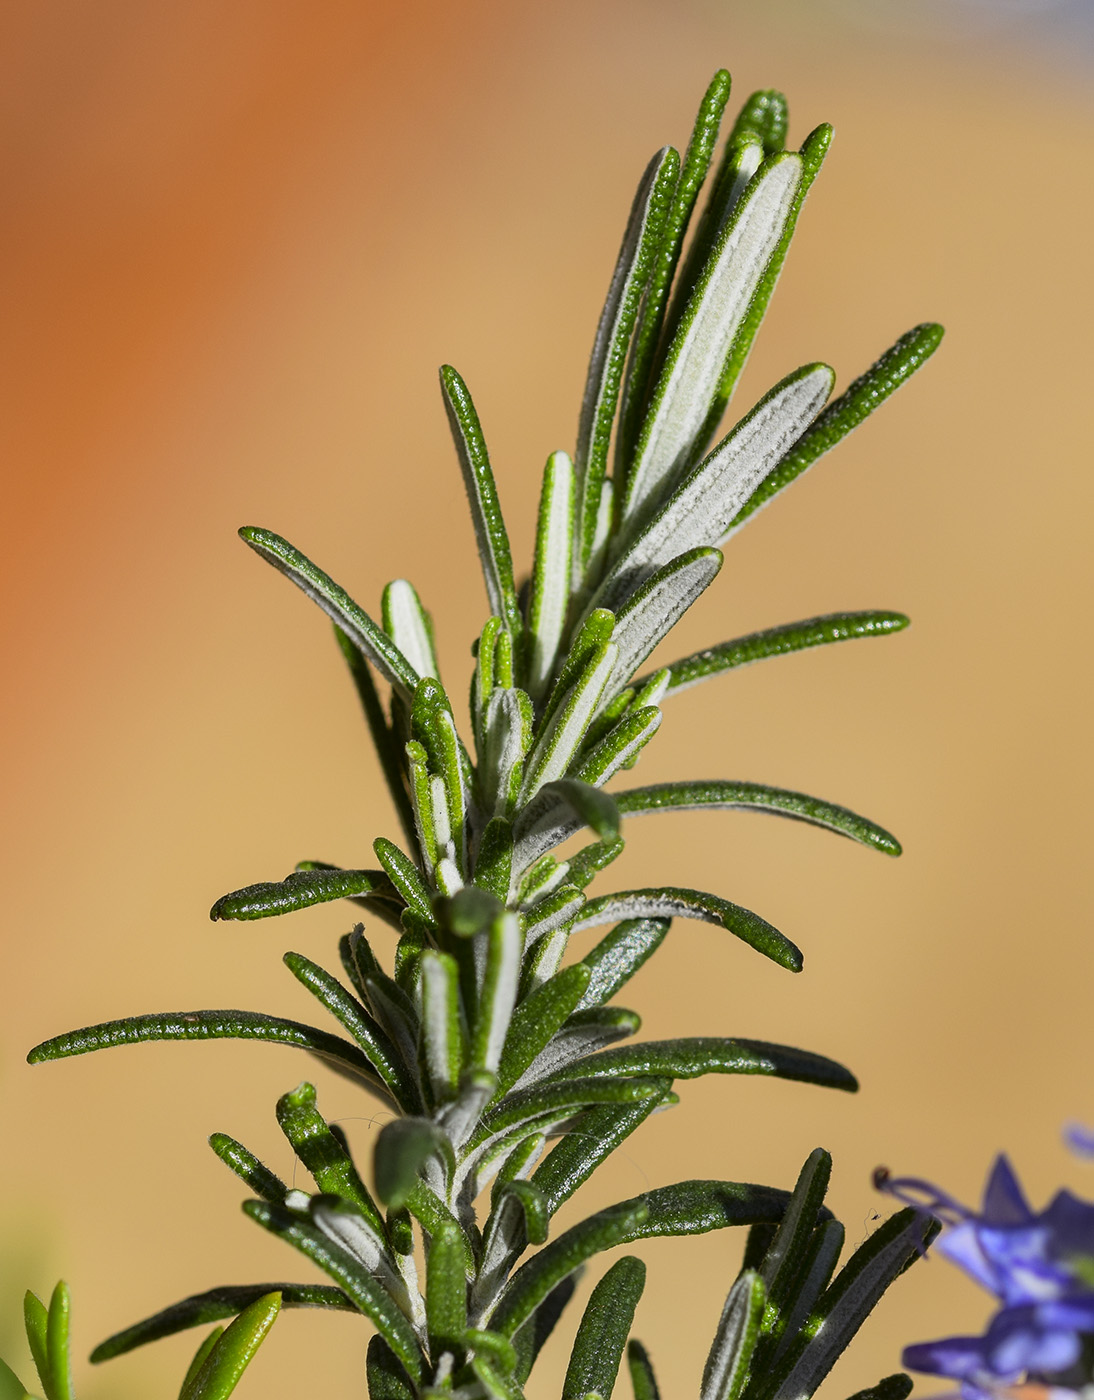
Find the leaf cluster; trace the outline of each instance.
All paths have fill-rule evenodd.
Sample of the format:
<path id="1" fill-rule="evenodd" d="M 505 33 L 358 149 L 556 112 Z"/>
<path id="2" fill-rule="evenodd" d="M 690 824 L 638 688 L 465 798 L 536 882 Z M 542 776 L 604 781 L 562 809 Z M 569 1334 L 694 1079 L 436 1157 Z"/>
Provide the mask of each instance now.
<path id="1" fill-rule="evenodd" d="M 896 611 L 841 612 L 750 634 L 642 672 L 655 648 L 719 574 L 723 547 L 740 526 L 863 420 L 935 350 L 940 328 L 916 327 L 833 401 L 834 371 L 815 363 L 792 371 L 719 438 L 720 425 L 772 293 L 804 200 L 831 143 L 827 126 L 788 150 L 786 101 L 774 91 L 752 94 L 717 151 L 730 77 L 719 71 L 705 95 L 688 147 L 657 151 L 640 180 L 592 348 L 574 455 L 554 451 L 544 469 L 531 577 L 520 587 L 478 411 L 457 370 L 443 367 L 440 384 L 471 512 L 489 612 L 476 643 L 467 724 L 440 675 L 430 615 L 407 579 L 387 584 L 376 619 L 294 545 L 266 528 L 242 529 L 245 542 L 328 614 L 362 707 L 399 822 L 399 840 L 379 837 L 361 869 L 304 861 L 286 877 L 236 889 L 213 904 L 213 920 L 256 920 L 343 899 L 368 916 L 341 939 L 337 973 L 291 951 L 285 965 L 337 1024 L 338 1033 L 267 1013 L 201 1009 L 130 1017 L 59 1035 L 31 1051 L 32 1063 L 140 1041 L 244 1037 L 295 1047 L 361 1086 L 388 1113 L 365 1181 L 341 1129 L 321 1114 L 316 1088 L 305 1080 L 279 1099 L 276 1122 L 315 1186 L 292 1190 L 250 1150 L 224 1132 L 209 1139 L 214 1152 L 251 1190 L 245 1214 L 310 1260 L 331 1282 L 221 1287 L 183 1301 L 101 1343 L 95 1361 L 185 1328 L 236 1318 L 202 1345 L 182 1395 L 227 1395 L 219 1379 L 258 1343 L 279 1308 L 321 1307 L 364 1315 L 375 1330 L 367 1361 L 370 1394 L 390 1400 L 434 1394 L 516 1400 L 586 1261 L 641 1238 L 750 1226 L 745 1268 L 731 1290 L 703 1381 L 703 1400 L 785 1400 L 810 1394 L 869 1308 L 922 1242 L 917 1222 L 896 1216 L 835 1274 L 842 1231 L 822 1207 L 828 1157 L 813 1155 L 794 1192 L 733 1181 L 692 1180 L 655 1188 L 551 1234 L 555 1212 L 648 1115 L 676 1103 L 675 1082 L 706 1074 L 760 1074 L 853 1091 L 852 1073 L 821 1054 L 723 1035 L 629 1044 L 641 1020 L 613 1001 L 682 917 L 717 925 L 783 969 L 801 970 L 801 951 L 766 919 L 719 894 L 667 885 L 591 895 L 588 888 L 624 849 L 623 818 L 688 809 L 761 811 L 813 824 L 892 856 L 901 849 L 889 832 L 842 806 L 796 792 L 728 778 L 607 790 L 657 734 L 667 697 L 743 664 L 835 642 L 898 632 L 908 620 Z M 620 1258 L 595 1288 L 575 1340 L 563 1400 L 611 1394 L 645 1275 L 640 1261 Z M 629 1353 L 637 1400 L 657 1395 L 646 1353 L 634 1342 Z M 392 930 L 390 957 L 376 943 L 371 921 Z M 609 926 L 576 958 L 570 939 Z M 591 839 L 565 858 L 558 848 L 584 830 Z"/>

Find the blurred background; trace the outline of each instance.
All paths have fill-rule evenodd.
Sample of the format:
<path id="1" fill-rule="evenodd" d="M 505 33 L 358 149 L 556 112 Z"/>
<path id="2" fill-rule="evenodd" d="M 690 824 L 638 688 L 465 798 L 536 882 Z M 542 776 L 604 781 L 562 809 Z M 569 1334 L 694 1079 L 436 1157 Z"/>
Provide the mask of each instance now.
<path id="1" fill-rule="evenodd" d="M 310 1267 L 239 1214 L 240 1188 L 204 1145 L 212 1129 L 236 1134 L 288 1178 L 294 1163 L 272 1117 L 275 1097 L 315 1070 L 294 1052 L 242 1044 L 145 1046 L 28 1070 L 29 1045 L 76 1025 L 142 1011 L 226 1004 L 307 1017 L 311 1002 L 279 963 L 287 947 L 328 962 L 353 913 L 334 905 L 251 926 L 208 923 L 214 897 L 310 858 L 367 864 L 370 840 L 394 825 L 326 622 L 234 538 L 245 522 L 282 530 L 371 608 L 386 580 L 408 573 L 436 616 L 445 675 L 459 694 L 485 605 L 434 374 L 449 359 L 468 378 L 485 424 L 518 557 L 528 557 L 539 470 L 549 449 L 572 446 L 585 360 L 636 178 L 655 147 L 683 141 L 713 68 L 731 68 L 738 101 L 760 85 L 789 91 L 794 142 L 824 119 L 838 132 L 738 398 L 743 409 L 792 366 L 824 357 L 846 383 L 911 324 L 937 318 L 949 327 L 940 355 L 882 412 L 734 542 L 720 580 L 674 636 L 672 655 L 752 629 L 842 608 L 901 607 L 915 624 L 898 638 L 780 659 L 674 699 L 641 780 L 722 775 L 799 788 L 858 809 L 897 831 L 907 852 L 895 862 L 805 826 L 727 812 L 640 823 L 608 889 L 656 878 L 713 889 L 765 914 L 805 949 L 806 973 L 793 979 L 710 926 L 681 923 L 629 995 L 651 1036 L 705 1032 L 783 1040 L 840 1058 L 861 1074 L 858 1097 L 752 1079 L 684 1084 L 680 1109 L 652 1120 L 577 1198 L 581 1212 L 687 1175 L 789 1184 L 815 1144 L 836 1154 L 833 1200 L 855 1245 L 889 1207 L 869 1186 L 876 1164 L 931 1177 L 972 1201 L 997 1150 L 1008 1149 L 1038 1202 L 1063 1181 L 1094 1195 L 1094 1170 L 1064 1153 L 1061 1125 L 1094 1117 L 1090 1058 L 1090 418 L 1091 4 L 1039 0 L 556 0 L 551 6 L 307 0 L 41 0 L 0 14 L 4 451 L 4 829 L 3 1189 L 0 1195 L 0 1352 L 27 1367 L 15 1326 L 21 1289 L 72 1283 L 78 1351 L 169 1301 L 218 1283 L 313 1277 Z M 727 1233 L 649 1246 L 650 1282 L 636 1323 L 670 1395 L 693 1393 L 742 1241 Z M 838 1398 L 897 1368 L 903 1343 L 980 1326 L 990 1303 L 939 1259 L 916 1267 L 876 1312 L 827 1388 Z M 366 1330 L 339 1316 L 290 1313 L 257 1359 L 240 1396 L 362 1395 Z M 190 1333 L 84 1374 L 83 1400 L 172 1396 L 198 1338 Z M 370 1104 L 319 1069 L 321 1103 L 366 1158 L 376 1125 Z M 570 1342 L 564 1327 L 538 1373 L 535 1396 L 556 1396 Z"/>

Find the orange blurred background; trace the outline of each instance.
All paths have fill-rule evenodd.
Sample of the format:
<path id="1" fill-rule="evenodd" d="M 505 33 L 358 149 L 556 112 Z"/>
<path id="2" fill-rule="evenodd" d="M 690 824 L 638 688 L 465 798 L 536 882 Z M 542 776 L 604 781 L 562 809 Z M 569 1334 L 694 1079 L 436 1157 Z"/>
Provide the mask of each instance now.
<path id="1" fill-rule="evenodd" d="M 434 372 L 447 359 L 467 377 L 485 423 L 518 557 L 528 557 L 539 470 L 549 449 L 572 446 L 585 359 L 635 180 L 653 148 L 683 140 L 710 72 L 729 65 L 739 97 L 773 83 L 790 92 L 794 140 L 827 118 L 838 132 L 738 399 L 742 409 L 795 364 L 824 357 L 848 380 L 914 322 L 942 319 L 949 333 L 939 357 L 852 440 L 734 541 L 720 582 L 677 630 L 670 654 L 778 622 L 849 607 L 900 607 L 915 619 L 906 635 L 757 666 L 672 700 L 641 780 L 724 775 L 803 789 L 866 812 L 906 841 L 897 863 L 807 827 L 735 814 L 682 815 L 640 825 L 606 889 L 659 879 L 713 889 L 765 914 L 805 949 L 807 971 L 795 980 L 710 927 L 682 922 L 628 995 L 650 1034 L 733 1033 L 798 1044 L 846 1061 L 863 1079 L 857 1098 L 761 1080 L 712 1079 L 682 1086 L 682 1106 L 650 1122 L 577 1198 L 580 1213 L 686 1175 L 789 1183 L 817 1143 L 836 1153 L 833 1203 L 856 1244 L 887 1207 L 868 1184 L 876 1163 L 930 1176 L 972 1200 L 996 1150 L 1009 1149 L 1037 1201 L 1064 1179 L 1091 1195 L 1091 1168 L 1066 1157 L 1058 1135 L 1066 1119 L 1094 1119 L 1090 1061 L 1090 763 L 1089 178 L 1094 109 L 1081 53 L 1035 46 L 1036 28 L 946 24 L 937 5 L 888 26 L 882 5 L 558 0 L 551 7 L 234 0 L 46 0 L 0 17 L 3 207 L 4 576 L 5 984 L 1 1078 L 6 1136 L 0 1218 L 0 1351 L 27 1370 L 16 1328 L 20 1290 L 72 1283 L 78 1350 L 169 1301 L 217 1283 L 312 1277 L 312 1269 L 239 1215 L 240 1190 L 204 1145 L 214 1128 L 237 1135 L 287 1177 L 294 1164 L 272 1118 L 275 1097 L 314 1070 L 306 1059 L 257 1045 L 151 1046 L 28 1070 L 22 1056 L 34 1041 L 81 1024 L 138 1011 L 226 1004 L 309 1017 L 308 1000 L 278 962 L 289 946 L 327 962 L 353 915 L 330 905 L 274 923 L 211 925 L 204 914 L 217 895 L 314 857 L 355 865 L 393 824 L 327 624 L 234 538 L 244 522 L 281 530 L 372 608 L 386 580 L 407 572 L 436 616 L 445 674 L 458 693 L 485 606 Z M 693 1394 L 742 1241 L 727 1234 L 655 1243 L 636 1332 L 651 1349 L 666 1395 Z M 843 1396 L 895 1369 L 903 1343 L 979 1326 L 989 1302 L 938 1260 L 913 1269 L 869 1322 L 826 1392 Z M 240 1388 L 240 1396 L 362 1395 L 365 1329 L 338 1315 L 285 1315 Z M 196 1340 L 190 1333 L 83 1375 L 83 1400 L 174 1395 Z M 322 1104 L 368 1160 L 372 1106 L 319 1070 Z M 547 1351 L 531 1394 L 557 1395 L 573 1323 Z"/>

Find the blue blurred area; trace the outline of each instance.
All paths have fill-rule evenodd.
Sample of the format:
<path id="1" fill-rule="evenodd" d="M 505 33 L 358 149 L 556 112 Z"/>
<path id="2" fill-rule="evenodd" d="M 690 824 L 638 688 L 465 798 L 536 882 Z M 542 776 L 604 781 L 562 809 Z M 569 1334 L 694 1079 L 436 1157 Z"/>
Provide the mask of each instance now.
<path id="1" fill-rule="evenodd" d="M 1094 0 L 815 0 L 807 6 L 815 19 L 826 14 L 862 29 L 888 33 L 925 35 L 961 47 L 988 42 L 1027 52 L 1032 56 L 1071 59 L 1087 65 L 1094 57 Z"/>

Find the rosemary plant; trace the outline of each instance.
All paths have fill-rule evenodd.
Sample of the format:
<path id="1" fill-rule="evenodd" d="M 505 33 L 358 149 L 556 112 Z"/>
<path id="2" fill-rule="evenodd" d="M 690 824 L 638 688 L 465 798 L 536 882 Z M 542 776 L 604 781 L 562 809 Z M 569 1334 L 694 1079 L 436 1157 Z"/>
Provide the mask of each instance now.
<path id="1" fill-rule="evenodd" d="M 277 533 L 248 526 L 241 538 L 331 618 L 391 793 L 401 841 L 377 837 L 368 869 L 304 862 L 285 879 L 228 893 L 212 907 L 213 920 L 258 920 L 331 900 L 349 900 L 368 918 L 341 938 L 338 976 L 294 951 L 283 960 L 344 1034 L 253 1011 L 203 1010 L 135 1016 L 60 1035 L 30 1051 L 32 1064 L 137 1041 L 245 1038 L 298 1047 L 354 1083 L 392 1116 L 376 1139 L 369 1184 L 307 1081 L 279 1099 L 276 1120 L 317 1189 L 290 1189 L 243 1144 L 218 1131 L 209 1145 L 252 1192 L 243 1211 L 322 1270 L 331 1281 L 216 1287 L 117 1333 L 92 1353 L 97 1362 L 181 1329 L 236 1319 L 204 1340 L 181 1392 L 185 1400 L 228 1395 L 280 1306 L 339 1309 L 371 1323 L 366 1377 L 373 1400 L 410 1400 L 426 1394 L 517 1400 L 587 1261 L 630 1241 L 746 1225 L 749 1238 L 703 1373 L 702 1400 L 795 1400 L 812 1394 L 885 1288 L 921 1251 L 932 1227 L 913 1209 L 894 1215 L 836 1271 L 845 1232 L 823 1204 L 831 1159 L 813 1151 L 793 1191 L 732 1181 L 688 1180 L 651 1189 L 550 1236 L 554 1213 L 650 1114 L 676 1104 L 675 1082 L 708 1074 L 763 1074 L 850 1092 L 857 1084 L 848 1069 L 808 1050 L 715 1035 L 631 1044 L 640 1017 L 614 1000 L 680 917 L 714 923 L 791 973 L 803 965 L 799 948 L 763 918 L 718 894 L 670 886 L 589 894 L 589 886 L 623 849 L 622 819 L 675 810 L 736 807 L 803 820 L 895 856 L 900 845 L 875 823 L 821 799 L 756 783 L 715 780 L 608 789 L 659 731 L 664 700 L 746 663 L 848 639 L 887 636 L 908 624 L 896 611 L 849 612 L 811 618 L 715 645 L 668 665 L 642 670 L 654 649 L 718 574 L 729 537 L 863 420 L 934 352 L 942 329 L 919 325 L 833 400 L 834 371 L 820 363 L 792 370 L 721 437 L 719 426 L 771 297 L 804 200 L 830 147 L 828 125 L 788 150 L 786 99 L 772 90 L 749 96 L 715 159 L 731 79 L 721 70 L 707 89 L 686 151 L 659 149 L 641 177 L 595 337 L 573 458 L 558 450 L 546 460 L 531 577 L 519 586 L 480 421 L 463 378 L 445 366 L 440 383 L 470 506 L 490 611 L 474 649 L 469 721 L 465 726 L 439 673 L 429 616 L 408 580 L 387 584 L 376 621 L 337 583 Z M 597 1283 L 577 1329 L 562 1400 L 611 1396 L 645 1278 L 642 1262 L 625 1255 Z M 68 1400 L 67 1295 L 61 1286 L 51 1308 L 27 1302 L 32 1345 L 47 1400 Z M 646 1350 L 632 1340 L 628 1353 L 636 1400 L 658 1395 Z M 911 1383 L 898 1374 L 872 1393 L 899 1400 Z M 557 848 L 586 828 L 592 839 L 564 859 Z"/>

